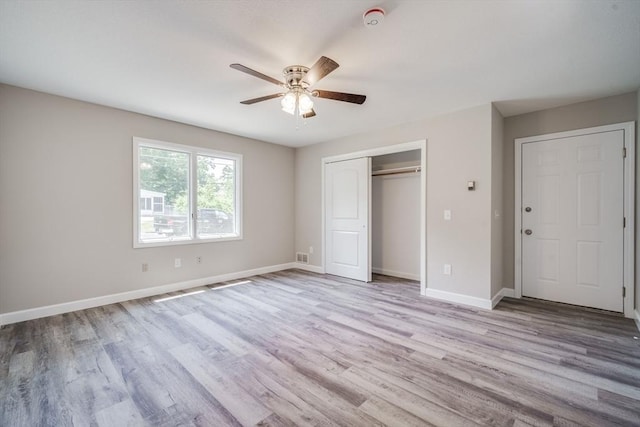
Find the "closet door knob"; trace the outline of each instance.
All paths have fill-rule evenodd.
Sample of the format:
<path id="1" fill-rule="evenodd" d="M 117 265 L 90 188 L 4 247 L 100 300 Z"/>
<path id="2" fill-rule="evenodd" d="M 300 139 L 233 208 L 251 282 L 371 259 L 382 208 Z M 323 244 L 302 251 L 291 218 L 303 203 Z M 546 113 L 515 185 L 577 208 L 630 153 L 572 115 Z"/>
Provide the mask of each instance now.
<path id="1" fill-rule="evenodd" d="M 526 235 L 531 235 L 533 233 L 531 229 L 526 229 L 525 232 Z"/>

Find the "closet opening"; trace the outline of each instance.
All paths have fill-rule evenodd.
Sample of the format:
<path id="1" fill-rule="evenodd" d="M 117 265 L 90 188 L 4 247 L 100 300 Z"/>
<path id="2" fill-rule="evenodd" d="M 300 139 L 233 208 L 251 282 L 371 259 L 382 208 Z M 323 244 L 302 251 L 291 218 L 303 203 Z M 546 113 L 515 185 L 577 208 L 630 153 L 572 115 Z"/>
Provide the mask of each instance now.
<path id="1" fill-rule="evenodd" d="M 420 149 L 370 157 L 372 164 L 371 199 L 371 267 L 372 273 L 413 280 L 420 281 L 420 257 L 421 249 L 420 228 L 421 175 L 422 171 Z"/>
<path id="2" fill-rule="evenodd" d="M 419 281 L 421 296 L 426 294 L 426 256 L 427 140 L 419 140 L 322 158 L 322 224 L 323 272 L 366 282 L 371 281 L 371 273 Z"/>

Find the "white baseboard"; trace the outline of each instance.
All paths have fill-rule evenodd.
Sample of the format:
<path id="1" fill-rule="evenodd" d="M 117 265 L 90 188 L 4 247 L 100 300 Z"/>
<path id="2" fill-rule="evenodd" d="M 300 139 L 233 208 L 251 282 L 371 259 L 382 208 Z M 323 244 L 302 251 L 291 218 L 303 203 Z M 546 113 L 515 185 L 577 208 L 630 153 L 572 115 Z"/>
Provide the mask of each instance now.
<path id="1" fill-rule="evenodd" d="M 515 290 L 511 288 L 503 288 L 492 298 L 491 302 L 491 306 L 492 310 L 504 297 L 515 297 Z"/>
<path id="2" fill-rule="evenodd" d="M 116 303 L 172 292 L 233 280 L 294 268 L 300 268 L 297 263 L 286 263 L 278 265 L 267 266 L 254 269 L 191 280 L 142 289 L 69 302 L 0 314 L 0 326 L 44 317 Z"/>
<path id="3" fill-rule="evenodd" d="M 486 299 L 460 294 L 439 290 L 431 289 L 427 288 L 424 295 L 432 298 L 449 302 L 491 310 L 492 308 L 492 300 Z"/>
<path id="4" fill-rule="evenodd" d="M 310 264 L 297 263 L 293 263 L 292 269 L 293 268 L 295 268 L 315 273 L 320 274 L 325 274 L 325 272 L 323 268 L 319 266 L 309 265 Z"/>
<path id="5" fill-rule="evenodd" d="M 420 278 L 419 274 L 417 275 L 409 273 L 401 272 L 396 271 L 382 268 L 372 268 L 372 273 L 384 275 L 401 278 L 418 281 L 420 281 Z"/>
<path id="6" fill-rule="evenodd" d="M 637 327 L 640 331 L 640 309 L 635 309 L 634 312 L 634 319 Z"/>

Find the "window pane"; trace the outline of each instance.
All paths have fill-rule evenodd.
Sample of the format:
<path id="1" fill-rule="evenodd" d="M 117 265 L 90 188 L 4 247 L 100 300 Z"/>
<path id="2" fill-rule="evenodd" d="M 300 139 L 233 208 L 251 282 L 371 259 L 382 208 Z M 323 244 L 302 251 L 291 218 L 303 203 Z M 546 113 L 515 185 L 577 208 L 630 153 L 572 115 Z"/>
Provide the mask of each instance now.
<path id="1" fill-rule="evenodd" d="M 198 238 L 211 238 L 233 236 L 237 234 L 236 219 L 236 196 L 235 192 L 236 186 L 235 182 L 236 164 L 235 160 L 197 155 L 197 221 L 196 228 Z"/>
<path id="2" fill-rule="evenodd" d="M 154 197 L 153 200 L 153 212 L 156 213 L 164 213 L 164 204 L 163 197 Z"/>
<path id="3" fill-rule="evenodd" d="M 139 241 L 144 242 L 151 242 L 189 239 L 191 234 L 189 207 L 189 161 L 190 155 L 186 153 L 162 149 L 139 146 L 139 197 L 146 199 L 146 204 L 140 206 L 139 219 Z"/>

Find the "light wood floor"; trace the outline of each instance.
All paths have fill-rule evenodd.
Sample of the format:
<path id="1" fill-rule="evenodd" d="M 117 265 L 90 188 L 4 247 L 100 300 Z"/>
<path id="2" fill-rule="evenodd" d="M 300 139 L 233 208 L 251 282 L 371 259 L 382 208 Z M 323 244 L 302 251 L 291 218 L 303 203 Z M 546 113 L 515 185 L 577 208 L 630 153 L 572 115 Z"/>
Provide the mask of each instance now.
<path id="1" fill-rule="evenodd" d="M 639 333 L 631 320 L 602 312 L 528 300 L 503 300 L 494 312 L 454 305 L 419 297 L 417 283 L 377 275 L 371 284 L 293 270 L 250 278 L 238 285 L 215 289 L 199 288 L 200 293 L 176 293 L 5 326 L 0 331 L 0 426 L 115 426 L 138 425 L 169 426 L 283 425 L 354 426 L 578 425 L 583 426 L 640 425 L 640 346 Z M 182 297 L 158 302 L 159 298 L 173 295 Z"/>

